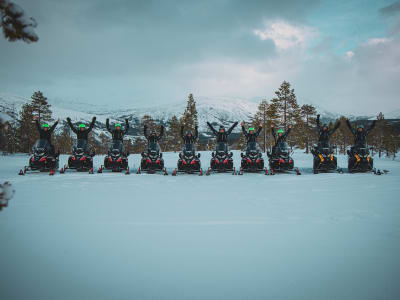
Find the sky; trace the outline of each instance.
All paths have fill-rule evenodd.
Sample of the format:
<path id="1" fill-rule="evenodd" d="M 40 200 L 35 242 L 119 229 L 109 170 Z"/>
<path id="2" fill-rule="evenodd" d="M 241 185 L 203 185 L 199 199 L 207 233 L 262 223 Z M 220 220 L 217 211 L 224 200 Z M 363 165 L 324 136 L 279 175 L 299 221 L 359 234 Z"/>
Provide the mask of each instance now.
<path id="1" fill-rule="evenodd" d="M 130 0 L 103 1 L 99 0 L 15 0 L 26 12 L 37 20 L 38 43 L 9 42 L 0 37 L 0 92 L 29 97 L 35 90 L 40 90 L 50 99 L 72 100 L 92 104 L 110 104 L 116 107 L 141 107 L 170 104 L 185 100 L 190 92 L 196 97 L 214 98 L 218 101 L 227 101 L 231 98 L 258 101 L 271 98 L 284 80 L 289 81 L 295 90 L 299 104 L 310 103 L 322 109 L 337 113 L 370 114 L 400 109 L 400 1 L 306 0 L 302 1 L 282 0 L 278 1 L 260 0 L 246 1 L 236 0 L 172 1 Z"/>

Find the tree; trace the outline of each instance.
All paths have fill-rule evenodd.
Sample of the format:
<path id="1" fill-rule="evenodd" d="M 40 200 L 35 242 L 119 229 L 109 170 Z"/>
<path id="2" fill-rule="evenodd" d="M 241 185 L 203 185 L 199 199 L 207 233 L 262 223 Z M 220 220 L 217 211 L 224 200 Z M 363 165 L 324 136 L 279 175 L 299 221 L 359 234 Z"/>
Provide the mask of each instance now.
<path id="1" fill-rule="evenodd" d="M 194 99 L 193 94 L 189 94 L 187 104 L 187 106 L 184 112 L 182 119 L 182 124 L 185 126 L 186 130 L 190 130 L 193 132 L 195 128 L 198 124 L 198 119 L 196 107 L 196 103 Z"/>
<path id="2" fill-rule="evenodd" d="M 14 41 L 21 40 L 28 43 L 33 42 L 37 42 L 39 38 L 34 31 L 33 28 L 36 28 L 37 24 L 34 18 L 30 17 L 31 18 L 26 17 L 23 9 L 19 6 L 15 4 L 8 0 L 0 0 L 0 28 L 1 26 L 5 38 L 9 41 Z"/>
<path id="3" fill-rule="evenodd" d="M 255 114 L 253 118 L 253 125 L 257 127 L 261 122 L 263 125 L 264 130 L 262 131 L 262 135 L 260 138 L 262 139 L 263 145 L 263 152 L 266 152 L 268 139 L 267 138 L 267 130 L 265 130 L 271 126 L 271 121 L 268 117 L 268 110 L 269 106 L 268 102 L 264 99 L 265 100 L 262 100 L 258 107 L 258 111 Z"/>
<path id="4" fill-rule="evenodd" d="M 306 104 L 304 104 L 301 108 L 301 115 L 303 119 L 304 123 L 303 133 L 302 136 L 303 136 L 305 141 L 306 151 L 307 155 L 309 153 L 309 149 L 310 143 L 312 140 L 313 132 L 315 131 L 314 128 L 315 121 L 313 118 L 316 114 L 316 110 L 314 106 Z"/>
<path id="5" fill-rule="evenodd" d="M 60 152 L 60 153 L 67 154 L 71 153 L 72 146 L 74 141 L 74 139 L 71 135 L 70 130 L 68 127 L 63 127 L 63 129 L 61 133 L 54 136 L 55 140 L 55 144 Z"/>
<path id="6" fill-rule="evenodd" d="M 38 135 L 35 125 L 33 121 L 33 109 L 31 104 L 28 103 L 23 105 L 20 113 L 19 126 L 17 131 L 18 145 L 19 151 L 26 153 L 29 153 Z"/>
<path id="7" fill-rule="evenodd" d="M 171 119 L 170 121 L 168 134 L 167 141 L 168 145 L 168 149 L 169 151 L 173 151 L 175 152 L 180 150 L 182 146 L 182 143 L 180 135 L 180 128 L 181 126 L 179 121 L 177 117 L 174 115 Z"/>
<path id="8" fill-rule="evenodd" d="M 137 138 L 136 138 L 134 143 L 133 145 L 133 149 L 134 153 L 141 153 L 145 150 L 146 146 L 146 142 L 143 138 L 139 137 Z"/>
<path id="9" fill-rule="evenodd" d="M 108 151 L 109 145 L 111 140 L 109 136 L 108 136 L 102 132 L 99 136 L 100 143 L 99 152 L 97 153 L 102 154 L 106 154 Z"/>
<path id="10" fill-rule="evenodd" d="M 343 116 L 341 116 L 339 120 L 341 124 L 341 125 L 332 136 L 331 139 L 338 148 L 339 146 L 339 153 L 345 154 L 346 153 L 346 149 L 350 144 L 351 146 L 354 140 L 351 132 L 345 124 L 347 119 Z"/>
<path id="11" fill-rule="evenodd" d="M 294 121 L 298 118 L 299 114 L 299 108 L 297 102 L 296 96 L 293 88 L 292 90 L 289 82 L 283 81 L 279 89 L 275 91 L 276 97 L 271 100 L 272 104 L 276 110 L 276 112 L 280 119 L 280 126 L 284 127 L 285 132 L 289 123 Z"/>
<path id="12" fill-rule="evenodd" d="M 47 99 L 48 98 L 44 97 L 43 93 L 39 91 L 36 92 L 35 91 L 31 97 L 32 101 L 31 103 L 33 115 L 38 117 L 39 122 L 43 121 L 47 122 L 52 121 L 52 116 L 51 118 L 52 113 L 50 109 L 51 104 L 48 104 Z"/>
<path id="13" fill-rule="evenodd" d="M 152 129 L 156 130 L 156 125 L 153 119 L 150 115 L 145 114 L 142 118 L 141 120 L 142 126 L 142 128 L 145 124 L 147 126 L 149 130 L 154 130 Z"/>

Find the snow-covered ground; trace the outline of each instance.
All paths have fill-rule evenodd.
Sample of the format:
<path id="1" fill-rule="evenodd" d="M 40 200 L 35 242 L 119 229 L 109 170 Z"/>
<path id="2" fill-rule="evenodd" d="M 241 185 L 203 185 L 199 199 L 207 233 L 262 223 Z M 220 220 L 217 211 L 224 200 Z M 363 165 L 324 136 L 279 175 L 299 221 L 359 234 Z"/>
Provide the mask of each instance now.
<path id="1" fill-rule="evenodd" d="M 376 168 L 390 170 L 390 174 L 379 176 L 368 174 L 311 174 L 312 156 L 297 151 L 294 156 L 295 162 L 303 172 L 302 176 L 287 174 L 272 176 L 249 174 L 238 176 L 219 174 L 210 176 L 182 175 L 176 177 L 157 175 L 92 174 L 74 173 L 52 176 L 41 174 L 18 176 L 17 171 L 27 162 L 27 156 L 0 157 L 0 182 L 9 180 L 17 192 L 7 208 L 0 212 L 0 299 L 266 299 L 400 299 L 400 162 L 387 159 L 376 159 Z M 164 155 L 168 169 L 176 166 L 177 154 L 168 153 Z M 138 166 L 139 157 L 133 154 L 129 159 L 132 170 Z M 209 165 L 210 153 L 202 153 L 203 168 Z M 346 167 L 346 157 L 339 156 L 339 166 Z M 239 163 L 239 153 L 235 152 L 235 162 Z M 102 158 L 97 156 L 95 163 L 99 166 Z M 62 156 L 61 163 L 65 163 L 67 156 Z"/>

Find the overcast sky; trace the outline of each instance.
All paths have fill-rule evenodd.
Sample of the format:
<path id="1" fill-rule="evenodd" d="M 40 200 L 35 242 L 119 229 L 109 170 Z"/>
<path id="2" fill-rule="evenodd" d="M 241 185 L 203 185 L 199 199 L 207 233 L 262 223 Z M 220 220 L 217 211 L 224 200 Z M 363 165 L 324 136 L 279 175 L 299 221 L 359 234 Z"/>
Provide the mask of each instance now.
<path id="1" fill-rule="evenodd" d="M 9 93 L 28 97 L 36 90 L 42 90 L 49 98 L 81 101 L 87 103 L 112 104 L 134 107 L 171 103 L 186 99 L 188 93 L 211 98 L 230 97 L 256 100 L 264 98 L 270 99 L 283 80 L 289 81 L 295 89 L 300 104 L 312 103 L 330 111 L 346 113 L 373 114 L 379 111 L 388 112 L 400 108 L 400 1 L 305 0 L 255 1 L 229 0 L 192 1 L 72 0 L 15 0 L 39 23 L 36 31 L 40 39 L 38 43 L 28 44 L 21 42 L 10 43 L 0 37 L 0 93 Z"/>

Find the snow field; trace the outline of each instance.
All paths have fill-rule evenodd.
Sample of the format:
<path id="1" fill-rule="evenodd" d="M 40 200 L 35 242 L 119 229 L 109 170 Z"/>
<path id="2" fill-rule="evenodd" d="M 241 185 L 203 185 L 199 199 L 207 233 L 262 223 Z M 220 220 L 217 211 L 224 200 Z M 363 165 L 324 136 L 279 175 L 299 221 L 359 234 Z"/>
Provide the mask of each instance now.
<path id="1" fill-rule="evenodd" d="M 131 175 L 115 173 L 92 174 L 71 172 L 62 175 L 32 174 L 18 177 L 17 172 L 29 160 L 27 155 L 0 157 L 0 181 L 10 181 L 16 191 L 15 196 L 0 214 L 0 299 L 354 299 L 400 299 L 398 279 L 400 274 L 400 165 L 398 161 L 375 158 L 376 168 L 390 170 L 390 174 L 379 176 L 368 174 L 312 174 L 312 156 L 298 151 L 292 156 L 304 175 L 282 174 L 267 176 L 260 174 L 246 174 L 234 177 L 230 173 L 207 176 L 189 175 L 167 176 L 152 174 L 134 174 L 140 162 L 140 155 L 130 155 L 129 160 Z M 175 166 L 179 153 L 164 153 L 165 164 L 170 173 Z M 211 157 L 210 152 L 201 152 L 202 168 L 207 169 Z M 347 164 L 346 156 L 338 156 L 338 166 L 345 168 Z M 237 169 L 240 163 L 240 152 L 234 151 L 234 159 Z M 95 165 L 99 166 L 104 158 L 95 157 Z M 67 155 L 60 158 L 60 168 L 67 160 Z"/>

